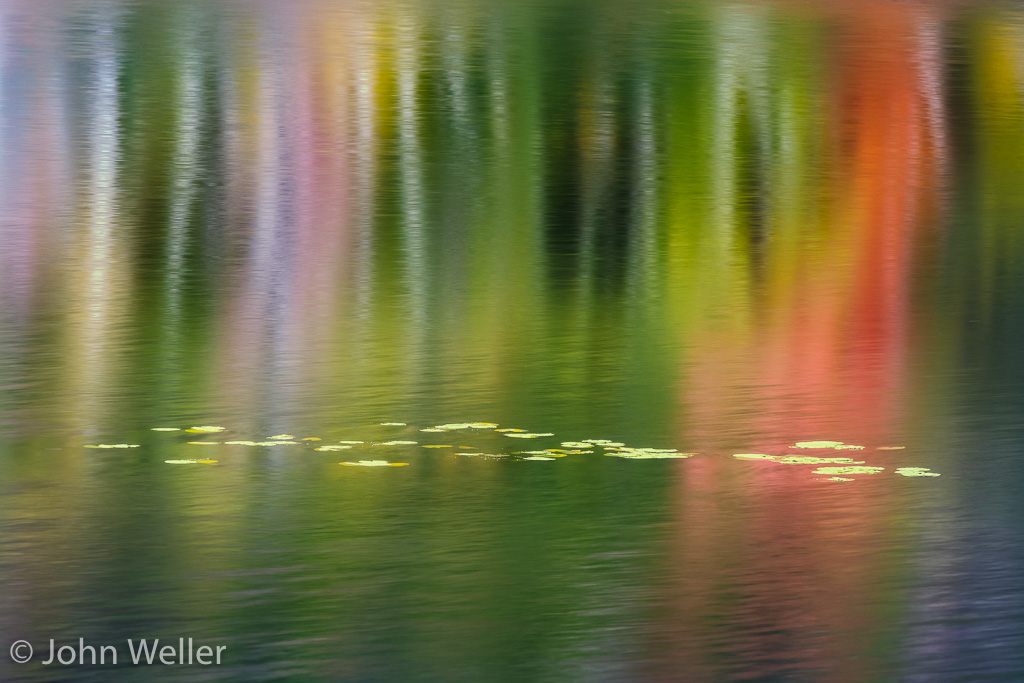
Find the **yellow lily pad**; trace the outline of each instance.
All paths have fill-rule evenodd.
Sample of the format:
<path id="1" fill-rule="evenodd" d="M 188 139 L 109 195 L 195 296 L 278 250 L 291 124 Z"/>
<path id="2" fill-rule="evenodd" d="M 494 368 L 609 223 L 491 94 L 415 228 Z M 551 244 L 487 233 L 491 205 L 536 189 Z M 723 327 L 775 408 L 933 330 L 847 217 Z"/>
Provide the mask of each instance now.
<path id="1" fill-rule="evenodd" d="M 453 448 L 453 446 L 451 445 L 423 445 L 424 448 Z"/>
<path id="2" fill-rule="evenodd" d="M 194 426 L 186 430 L 186 432 L 197 433 L 212 433 L 224 431 L 227 428 L 220 426 L 214 426 L 205 425 L 201 426 Z"/>
<path id="3" fill-rule="evenodd" d="M 382 445 L 386 446 L 399 445 L 416 445 L 417 443 L 416 441 L 400 440 L 392 440 L 394 441 L 381 442 L 374 445 Z"/>
<path id="4" fill-rule="evenodd" d="M 865 446 L 846 444 L 842 442 L 834 441 L 809 441 L 805 442 L 798 442 L 789 448 L 814 449 L 823 449 L 827 448 L 839 450 L 863 450 Z"/>
<path id="5" fill-rule="evenodd" d="M 823 467 L 813 470 L 814 474 L 836 475 L 851 474 L 876 474 L 884 470 L 884 467 L 867 466 L 841 466 L 837 467 Z"/>
<path id="6" fill-rule="evenodd" d="M 300 440 L 304 441 L 322 441 L 322 439 L 318 437 L 305 437 Z"/>
<path id="7" fill-rule="evenodd" d="M 777 462 L 784 464 L 841 464 L 858 465 L 865 464 L 864 461 L 855 461 L 851 458 L 836 457 L 832 458 L 826 457 L 800 456 L 787 456 L 778 459 Z"/>
<path id="8" fill-rule="evenodd" d="M 392 463 L 388 461 L 378 460 L 362 460 L 364 461 L 352 462 L 342 462 L 338 464 L 349 466 L 378 467 L 393 466 L 407 466 L 409 463 Z"/>
<path id="9" fill-rule="evenodd" d="M 219 462 L 218 460 L 210 459 L 200 459 L 195 461 L 199 464 L 215 464 Z"/>
<path id="10" fill-rule="evenodd" d="M 321 446 L 314 449 L 316 451 L 338 451 L 350 449 L 353 447 L 349 445 L 329 445 L 327 446 Z"/>
<path id="11" fill-rule="evenodd" d="M 296 438 L 292 435 L 288 434 L 280 434 L 276 435 L 267 437 L 268 440 L 290 440 Z"/>
<path id="12" fill-rule="evenodd" d="M 378 424 L 385 426 L 407 426 L 407 423 L 395 422 L 383 422 Z"/>
<path id="13" fill-rule="evenodd" d="M 530 456 L 522 459 L 525 460 L 538 460 L 545 461 L 554 460 L 554 457 L 538 456 Z"/>
<path id="14" fill-rule="evenodd" d="M 918 467 L 899 467 L 901 468 L 896 468 L 895 473 L 906 477 L 937 477 L 941 474 L 930 471 L 930 468 Z"/>

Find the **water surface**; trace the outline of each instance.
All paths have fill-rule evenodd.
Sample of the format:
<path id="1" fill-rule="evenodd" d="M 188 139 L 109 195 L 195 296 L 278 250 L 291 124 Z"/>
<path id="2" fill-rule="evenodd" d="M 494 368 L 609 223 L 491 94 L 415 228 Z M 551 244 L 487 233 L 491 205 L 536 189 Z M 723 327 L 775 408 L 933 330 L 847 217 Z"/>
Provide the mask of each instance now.
<path id="1" fill-rule="evenodd" d="M 364 1 L 157 2 L 0 0 L 0 678 L 7 680 L 681 681 L 1019 681 L 1024 679 L 1024 360 L 1024 14 L 1011 3 L 884 2 Z M 41 664 L 49 644 L 183 637 L 228 645 L 224 666 L 84 667 Z M 690 458 L 635 460 L 595 452 L 530 462 L 515 454 L 587 438 L 697 454 Z M 834 482 L 811 466 L 736 459 L 742 453 L 849 456 L 885 471 Z M 420 432 L 437 424 L 480 421 L 556 435 L 521 441 L 490 430 Z M 323 439 L 289 447 L 194 446 L 187 441 L 261 440 L 282 434 Z M 865 447 L 857 451 L 794 451 L 795 442 L 826 439 Z M 316 452 L 339 441 L 416 440 L 415 444 Z M 36 661 L 15 666 L 5 651 L 18 638 L 36 645 Z M 404 467 L 340 467 L 364 458 L 410 463 Z M 198 425 L 225 426 L 224 433 L 151 432 Z M 895 467 L 928 467 L 940 477 L 900 477 Z M 217 464 L 178 466 L 164 461 L 198 457 Z M 84 449 L 123 442 L 138 449 Z"/>

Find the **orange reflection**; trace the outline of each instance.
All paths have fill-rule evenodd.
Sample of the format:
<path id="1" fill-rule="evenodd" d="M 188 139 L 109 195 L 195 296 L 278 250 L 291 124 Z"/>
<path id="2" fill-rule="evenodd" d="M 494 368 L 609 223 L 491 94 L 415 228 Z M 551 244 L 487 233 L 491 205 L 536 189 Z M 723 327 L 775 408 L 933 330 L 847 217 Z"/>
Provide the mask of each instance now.
<path id="1" fill-rule="evenodd" d="M 766 214 L 771 232 L 798 237 L 765 241 L 762 272 L 750 276 L 757 310 L 767 312 L 747 324 L 698 335 L 683 394 L 698 441 L 689 445 L 721 457 L 726 447 L 778 453 L 795 440 L 838 439 L 869 446 L 858 454 L 878 465 L 889 464 L 874 448 L 902 435 L 907 410 L 913 264 L 930 245 L 946 156 L 942 108 L 939 9 L 921 4 L 877 2 L 849 6 L 838 15 L 842 39 L 835 43 L 831 127 L 839 132 L 829 148 L 826 179 L 816 194 L 838 198 L 817 213 Z M 825 674 L 824 662 L 849 662 L 841 671 L 828 670 L 829 681 L 859 681 L 873 678 L 888 655 L 878 616 L 849 606 L 873 602 L 864 578 L 890 569 L 864 565 L 894 526 L 891 520 L 867 517 L 863 511 L 886 509 L 874 501 L 886 491 L 884 479 L 843 483 L 820 482 L 803 466 L 711 460 L 681 465 L 678 531 L 672 582 L 672 652 L 658 662 L 671 680 L 702 680 L 708 671 L 729 670 L 740 680 L 783 674 L 809 676 Z M 742 432 L 713 435 L 700 426 L 731 423 Z M 815 179 L 806 173 L 787 184 L 806 193 Z M 785 221 L 808 221 L 796 229 Z M 729 519 L 734 528 L 719 529 Z"/>

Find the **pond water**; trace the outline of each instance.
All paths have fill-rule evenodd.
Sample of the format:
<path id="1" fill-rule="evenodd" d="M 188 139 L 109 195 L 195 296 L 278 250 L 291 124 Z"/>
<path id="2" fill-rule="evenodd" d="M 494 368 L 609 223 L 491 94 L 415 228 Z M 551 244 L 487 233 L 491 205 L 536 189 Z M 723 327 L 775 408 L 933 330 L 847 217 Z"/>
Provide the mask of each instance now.
<path id="1" fill-rule="evenodd" d="M 15 681 L 815 681 L 1024 681 L 1024 12 L 1011 3 L 852 0 L 848 2 L 364 0 L 241 1 L 0 0 L 0 679 Z M 132 665 L 126 638 L 226 646 L 221 665 Z M 116 645 L 118 665 L 44 664 L 50 645 L 77 645 Z M 36 648 L 32 662 L 16 664 L 7 651 L 20 638 Z"/>

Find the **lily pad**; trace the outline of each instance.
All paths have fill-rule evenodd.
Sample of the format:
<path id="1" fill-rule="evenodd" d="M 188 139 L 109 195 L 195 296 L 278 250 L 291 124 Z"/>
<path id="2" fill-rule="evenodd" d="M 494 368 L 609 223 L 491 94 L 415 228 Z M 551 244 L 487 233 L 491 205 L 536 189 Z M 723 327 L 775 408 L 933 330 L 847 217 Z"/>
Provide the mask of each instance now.
<path id="1" fill-rule="evenodd" d="M 197 441 L 195 442 L 187 442 L 188 445 L 220 445 L 220 443 L 218 442 L 209 442 Z"/>
<path id="2" fill-rule="evenodd" d="M 227 445 L 237 445 L 254 446 L 258 445 L 257 442 L 252 441 L 240 440 L 234 440 L 230 441 L 223 442 Z"/>
<path id="3" fill-rule="evenodd" d="M 192 459 L 180 459 L 176 460 L 165 460 L 164 462 L 168 464 L 182 464 L 187 465 L 194 464 L 198 464 L 198 460 Z"/>
<path id="4" fill-rule="evenodd" d="M 451 445 L 423 445 L 424 448 L 431 448 L 435 449 L 440 448 L 453 448 L 453 446 Z"/>
<path id="5" fill-rule="evenodd" d="M 839 464 L 860 465 L 865 464 L 864 461 L 855 461 L 851 458 L 836 457 L 832 458 L 826 457 L 800 456 L 788 456 L 777 459 L 777 462 L 784 464 Z"/>
<path id="6" fill-rule="evenodd" d="M 295 438 L 294 435 L 288 434 L 280 434 L 272 436 L 266 438 L 269 440 L 290 440 Z"/>
<path id="7" fill-rule="evenodd" d="M 364 441 L 348 440 L 342 440 L 344 441 L 340 441 L 337 443 L 344 444 L 362 444 L 366 443 Z"/>
<path id="8" fill-rule="evenodd" d="M 565 448 L 587 448 L 591 446 L 591 443 L 587 442 L 574 442 L 570 441 L 568 442 L 562 442 L 561 446 Z"/>
<path id="9" fill-rule="evenodd" d="M 174 431 L 180 431 L 180 428 L 160 427 L 156 428 L 151 428 L 151 431 L 169 432 Z"/>
<path id="10" fill-rule="evenodd" d="M 825 481 L 829 481 L 846 482 L 855 481 L 855 478 L 844 477 L 840 477 L 836 476 L 834 477 L 830 477 L 819 480 Z"/>
<path id="11" fill-rule="evenodd" d="M 97 445 L 85 445 L 84 448 L 101 449 L 118 449 L 137 448 L 141 446 L 138 444 L 101 444 Z"/>
<path id="12" fill-rule="evenodd" d="M 906 477 L 937 477 L 941 474 L 930 471 L 930 468 L 918 467 L 899 467 L 901 468 L 896 468 L 895 473 Z"/>
<path id="13" fill-rule="evenodd" d="M 316 451 L 338 451 L 350 449 L 353 447 L 349 445 L 329 445 L 327 446 L 321 446 L 314 449 Z"/>
<path id="14" fill-rule="evenodd" d="M 322 441 L 322 439 L 318 437 L 305 437 L 300 440 L 304 441 Z"/>
<path id="15" fill-rule="evenodd" d="M 407 466 L 409 463 L 392 463 L 388 461 L 378 460 L 362 460 L 364 461 L 352 462 L 342 462 L 338 464 L 349 466 L 378 467 L 385 467 L 390 466 L 394 467 L 401 466 Z"/>
<path id="16" fill-rule="evenodd" d="M 843 445 L 843 442 L 835 441 L 806 441 L 804 442 L 797 442 L 792 448 L 818 449 L 825 448 L 834 448 Z"/>
<path id="17" fill-rule="evenodd" d="M 416 441 L 400 440 L 392 440 L 394 441 L 381 442 L 374 445 L 382 445 L 386 446 L 399 445 L 416 445 L 417 443 Z"/>
<path id="18" fill-rule="evenodd" d="M 813 470 L 814 474 L 836 475 L 851 474 L 876 474 L 884 470 L 884 467 L 867 466 L 842 466 L 838 467 L 823 467 Z"/>
<path id="19" fill-rule="evenodd" d="M 775 460 L 779 457 L 767 454 L 758 454 L 744 453 L 742 454 L 733 454 L 733 458 L 748 460 Z"/>
<path id="20" fill-rule="evenodd" d="M 213 433 L 218 432 L 225 431 L 226 428 L 221 426 L 215 426 L 204 425 L 200 426 L 194 426 L 184 431 L 195 433 Z"/>
<path id="21" fill-rule="evenodd" d="M 395 422 L 383 422 L 378 424 L 385 426 L 407 426 L 407 423 Z"/>
<path id="22" fill-rule="evenodd" d="M 525 460 L 540 460 L 545 461 L 554 460 L 554 457 L 538 456 L 530 456 L 522 459 Z"/>
<path id="23" fill-rule="evenodd" d="M 877 448 L 877 450 L 901 450 L 906 449 L 906 446 L 882 446 Z"/>

